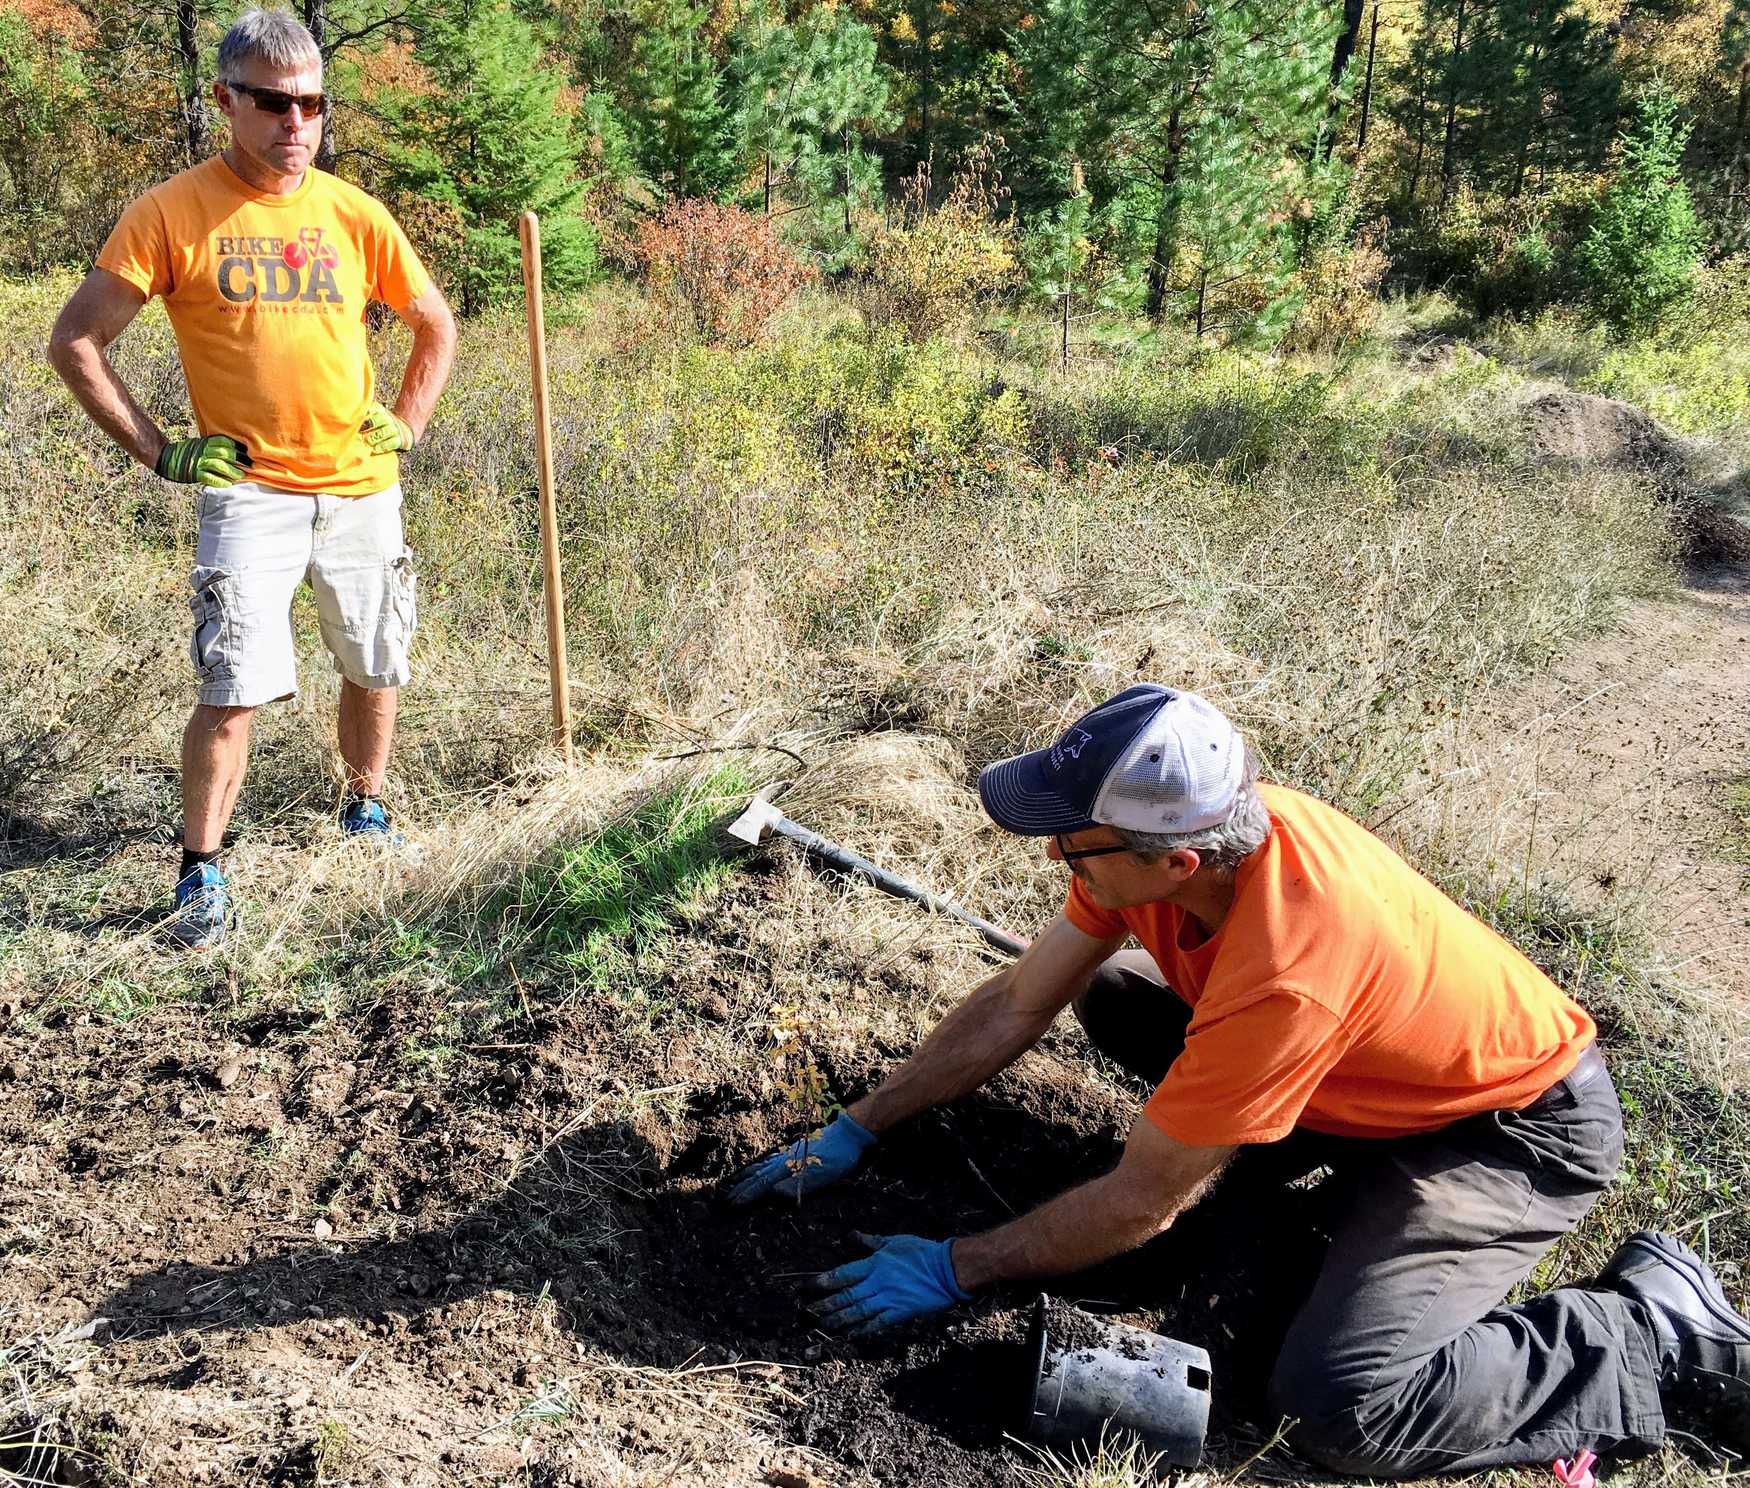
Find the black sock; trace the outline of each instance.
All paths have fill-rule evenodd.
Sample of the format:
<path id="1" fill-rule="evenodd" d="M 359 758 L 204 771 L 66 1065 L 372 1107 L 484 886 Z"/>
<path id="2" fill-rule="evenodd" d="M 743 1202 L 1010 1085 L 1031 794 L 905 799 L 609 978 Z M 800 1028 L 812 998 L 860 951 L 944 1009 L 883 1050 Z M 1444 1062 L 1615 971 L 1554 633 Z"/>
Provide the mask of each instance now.
<path id="1" fill-rule="evenodd" d="M 216 849 L 206 852 L 195 852 L 184 846 L 182 850 L 182 859 L 178 877 L 178 881 L 188 876 L 197 866 L 216 863 L 220 850 Z"/>

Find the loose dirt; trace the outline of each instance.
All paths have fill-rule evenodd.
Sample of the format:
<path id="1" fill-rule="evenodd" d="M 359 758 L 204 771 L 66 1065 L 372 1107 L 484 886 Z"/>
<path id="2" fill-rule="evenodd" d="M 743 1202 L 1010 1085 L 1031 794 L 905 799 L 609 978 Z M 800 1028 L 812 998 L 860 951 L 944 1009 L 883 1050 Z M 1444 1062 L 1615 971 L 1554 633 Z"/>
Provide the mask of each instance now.
<path id="1" fill-rule="evenodd" d="M 1067 1050 L 1031 1057 L 992 1088 L 883 1142 L 855 1183 L 738 1212 L 722 1199 L 722 1179 L 790 1133 L 770 1105 L 732 1086 L 701 1089 L 667 1122 L 586 1119 L 604 1057 L 584 1019 L 447 1091 L 384 1093 L 368 1046 L 348 1058 L 298 1018 L 249 1024 L 227 1088 L 213 1080 L 214 1052 L 130 1028 L 66 1024 L 0 1100 L 0 1132 L 15 1197 L 6 1208 L 0 1304 L 47 1336 L 95 1317 L 106 1319 L 71 1367 L 67 1430 L 149 1484 L 295 1482 L 445 1483 L 525 1473 L 531 1483 L 758 1482 L 768 1468 L 805 1472 L 831 1485 L 1019 1485 L 1024 1457 L 1004 1436 L 1021 1431 L 1030 1386 L 1023 1343 L 1032 1294 L 1001 1295 L 939 1322 L 859 1345 L 826 1336 L 806 1309 L 810 1276 L 862 1253 L 855 1232 L 954 1234 L 991 1226 L 1113 1162 L 1136 1105 Z M 1218 1357 L 1220 1425 L 1254 1443 L 1261 1379 L 1298 1282 L 1281 1260 L 1292 1218 L 1278 1213 L 1270 1226 L 1237 1227 L 1216 1215 L 1076 1282 L 1078 1305 L 1207 1345 Z M 1309 1280 L 1321 1244 L 1311 1232 L 1296 1253 Z M 855 1090 L 873 1066 L 834 1071 L 835 1081 Z M 504 1169 L 517 1147 L 540 1151 L 540 1162 Z M 459 1190 L 495 1191 L 497 1196 L 468 1210 Z M 542 1437 L 544 1419 L 564 1419 L 566 1434 Z M 1271 1239 L 1235 1246 L 1236 1227 Z"/>

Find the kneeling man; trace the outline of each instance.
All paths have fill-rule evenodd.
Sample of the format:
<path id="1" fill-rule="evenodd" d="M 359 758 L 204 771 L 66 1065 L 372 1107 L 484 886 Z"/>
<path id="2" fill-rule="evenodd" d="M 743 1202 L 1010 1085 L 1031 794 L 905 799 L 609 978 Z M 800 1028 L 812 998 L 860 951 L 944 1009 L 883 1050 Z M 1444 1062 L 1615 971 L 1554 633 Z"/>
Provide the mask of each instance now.
<path id="1" fill-rule="evenodd" d="M 1156 1085 L 1116 1167 L 997 1230 L 940 1241 L 895 1235 L 828 1276 L 827 1324 L 867 1333 L 945 1308 L 1001 1283 L 1076 1271 L 1151 1240 L 1196 1201 L 1240 1148 L 1289 1140 L 1314 1144 L 1357 1196 L 1275 1365 L 1270 1392 L 1300 1452 L 1341 1473 L 1409 1476 L 1660 1444 L 1671 1406 L 1699 1404 L 1735 1450 L 1750 1450 L 1750 1331 L 1700 1257 L 1672 1237 L 1645 1231 L 1627 1241 L 1595 1283 L 1500 1305 L 1611 1182 L 1622 1152 L 1622 1115 L 1588 1015 L 1520 954 L 1343 813 L 1285 787 L 1259 783 L 1246 744 L 1221 712 L 1193 693 L 1138 685 L 1086 714 L 1050 748 L 991 765 L 979 780 L 985 810 L 1008 832 L 1039 837 L 1072 874 L 1065 908 L 1019 961 L 976 989 L 892 1076 L 814 1136 L 745 1170 L 731 1195 L 739 1203 L 836 1181 L 895 1123 L 975 1089 L 1036 1043 L 1066 1005 L 1104 1052 Z M 1132 935 L 1147 954 L 1119 950 Z"/>

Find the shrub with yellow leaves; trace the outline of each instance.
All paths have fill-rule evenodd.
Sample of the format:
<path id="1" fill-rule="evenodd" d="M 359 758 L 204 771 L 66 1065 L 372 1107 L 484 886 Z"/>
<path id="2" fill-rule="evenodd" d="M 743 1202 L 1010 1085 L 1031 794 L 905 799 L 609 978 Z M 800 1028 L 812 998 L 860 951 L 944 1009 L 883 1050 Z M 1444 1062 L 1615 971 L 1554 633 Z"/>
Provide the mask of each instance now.
<path id="1" fill-rule="evenodd" d="M 932 205 L 931 170 L 928 161 L 906 182 L 896 219 L 875 234 L 853 293 L 860 308 L 870 322 L 897 325 L 915 342 L 952 332 L 969 324 L 979 310 L 1020 285 L 1020 268 L 1014 224 L 1001 214 L 1007 194 L 994 163 L 994 147 L 974 147 L 951 179 L 945 198 Z"/>

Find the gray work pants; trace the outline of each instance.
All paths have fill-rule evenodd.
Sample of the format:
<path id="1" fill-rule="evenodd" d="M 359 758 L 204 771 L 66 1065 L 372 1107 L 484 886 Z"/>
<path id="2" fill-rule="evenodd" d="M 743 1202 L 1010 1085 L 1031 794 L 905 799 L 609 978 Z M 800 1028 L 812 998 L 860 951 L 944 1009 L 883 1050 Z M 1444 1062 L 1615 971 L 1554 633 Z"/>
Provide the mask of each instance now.
<path id="1" fill-rule="evenodd" d="M 1527 1109 L 1468 1117 L 1435 1132 L 1388 1139 L 1333 1138 L 1303 1130 L 1253 1156 L 1287 1176 L 1327 1164 L 1353 1203 L 1333 1230 L 1331 1248 L 1310 1294 L 1293 1321 L 1270 1380 L 1270 1404 L 1296 1424 L 1287 1439 L 1304 1456 L 1336 1472 L 1383 1477 L 1420 1475 L 1571 1457 L 1580 1450 L 1654 1449 L 1665 1435 L 1650 1325 L 1636 1304 L 1617 1292 L 1565 1286 L 1509 1308 L 1501 1301 L 1587 1213 L 1615 1172 L 1622 1152 L 1621 1112 L 1609 1074 L 1590 1058 Z M 1145 954 L 1131 950 L 1109 960 L 1075 1008 L 1091 1039 L 1108 1056 L 1150 1083 L 1158 1082 L 1183 1046 L 1189 1013 Z"/>

